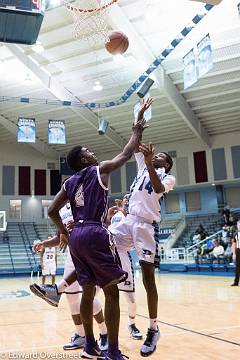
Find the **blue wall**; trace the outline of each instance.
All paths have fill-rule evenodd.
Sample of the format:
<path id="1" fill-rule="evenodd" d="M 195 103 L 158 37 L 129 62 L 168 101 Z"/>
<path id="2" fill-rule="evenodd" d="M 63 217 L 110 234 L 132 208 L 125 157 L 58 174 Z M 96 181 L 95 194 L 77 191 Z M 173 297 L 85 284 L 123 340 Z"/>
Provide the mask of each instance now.
<path id="1" fill-rule="evenodd" d="M 218 206 L 217 201 L 216 190 L 214 186 L 210 186 L 212 187 L 199 188 L 191 190 L 174 191 L 174 192 L 179 194 L 180 210 L 180 212 L 170 214 L 165 212 L 165 206 L 164 202 L 161 204 L 163 217 L 167 219 L 172 219 L 182 217 L 180 216 L 198 215 L 217 214 L 218 212 Z M 200 193 L 201 205 L 201 210 L 193 211 L 187 211 L 186 207 L 185 196 L 185 192 L 190 192 L 193 191 L 199 191 Z"/>

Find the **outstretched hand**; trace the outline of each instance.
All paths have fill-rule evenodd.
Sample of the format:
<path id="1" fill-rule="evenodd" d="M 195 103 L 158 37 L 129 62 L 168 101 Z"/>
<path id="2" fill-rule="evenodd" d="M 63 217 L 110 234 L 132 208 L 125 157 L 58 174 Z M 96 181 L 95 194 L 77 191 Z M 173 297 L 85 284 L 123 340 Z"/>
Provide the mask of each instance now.
<path id="1" fill-rule="evenodd" d="M 135 129 L 139 129 L 143 131 L 147 128 L 148 128 L 149 125 L 146 125 L 146 122 L 144 118 L 144 114 L 146 110 L 150 107 L 153 101 L 153 99 L 154 98 L 150 97 L 145 101 L 144 101 L 138 113 L 137 119 L 134 125 L 133 126 L 133 130 Z"/>
<path id="2" fill-rule="evenodd" d="M 151 106 L 153 102 L 153 98 L 152 97 L 148 97 L 147 100 L 145 100 L 142 104 L 140 109 L 138 113 L 137 122 L 143 118 L 144 118 L 144 112 Z"/>
<path id="3" fill-rule="evenodd" d="M 32 247 L 32 250 L 37 253 L 39 253 L 43 251 L 45 247 L 44 248 L 44 244 L 40 241 L 36 242 L 35 242 Z"/>
<path id="4" fill-rule="evenodd" d="M 144 156 L 145 164 L 148 165 L 152 164 L 152 160 L 154 155 L 154 151 L 155 151 L 154 147 L 152 143 L 149 143 L 149 145 L 141 144 L 139 146 L 139 150 Z"/>

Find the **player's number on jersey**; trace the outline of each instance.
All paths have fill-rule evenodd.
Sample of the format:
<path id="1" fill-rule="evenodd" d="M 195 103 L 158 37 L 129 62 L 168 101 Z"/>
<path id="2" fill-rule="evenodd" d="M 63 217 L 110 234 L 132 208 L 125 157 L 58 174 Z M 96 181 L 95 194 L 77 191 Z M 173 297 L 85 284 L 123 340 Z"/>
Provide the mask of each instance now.
<path id="1" fill-rule="evenodd" d="M 143 188 L 147 190 L 148 192 L 148 194 L 150 194 L 154 191 L 153 190 L 152 186 L 151 181 L 147 182 L 147 184 L 143 184 L 145 183 L 146 176 L 145 176 L 141 184 L 142 185 L 140 185 L 138 190 L 141 191 L 143 190 Z"/>
<path id="2" fill-rule="evenodd" d="M 49 260 L 53 259 L 54 256 L 51 254 L 52 255 L 47 254 L 47 260 Z"/>

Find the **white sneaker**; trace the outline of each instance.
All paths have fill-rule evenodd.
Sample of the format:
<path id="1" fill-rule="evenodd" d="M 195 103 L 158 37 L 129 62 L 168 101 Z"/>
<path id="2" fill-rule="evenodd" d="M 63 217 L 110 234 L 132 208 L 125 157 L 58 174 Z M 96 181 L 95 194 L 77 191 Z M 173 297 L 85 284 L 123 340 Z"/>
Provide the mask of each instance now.
<path id="1" fill-rule="evenodd" d="M 63 347 L 64 350 L 73 350 L 83 348 L 85 344 L 85 336 L 83 336 L 83 337 L 77 334 L 75 334 L 71 339 L 69 343 L 65 344 Z"/>
<path id="2" fill-rule="evenodd" d="M 142 334 L 136 326 L 135 324 L 130 324 L 129 326 L 128 324 L 128 329 L 132 338 L 136 340 L 142 340 L 143 337 Z"/>
<path id="3" fill-rule="evenodd" d="M 140 352 L 141 356 L 146 357 L 147 357 L 154 353 L 155 352 L 157 343 L 160 337 L 160 333 L 159 329 L 155 330 L 152 329 L 148 329 L 148 330 L 145 342 L 144 343 L 141 348 Z"/>

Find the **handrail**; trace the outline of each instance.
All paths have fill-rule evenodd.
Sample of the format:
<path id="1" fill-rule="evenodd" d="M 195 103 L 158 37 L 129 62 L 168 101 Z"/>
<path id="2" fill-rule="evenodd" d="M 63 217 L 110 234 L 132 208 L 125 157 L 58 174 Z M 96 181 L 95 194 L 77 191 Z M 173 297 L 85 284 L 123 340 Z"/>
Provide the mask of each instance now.
<path id="1" fill-rule="evenodd" d="M 25 249 L 25 250 L 27 257 L 30 267 L 32 267 L 32 265 L 31 260 L 29 256 L 27 247 L 23 231 L 24 229 L 22 227 L 22 223 L 18 223 L 18 225 L 21 235 Z"/>
<path id="2" fill-rule="evenodd" d="M 31 251 L 31 253 L 32 259 L 30 256 L 28 252 L 30 250 L 27 250 L 27 254 L 30 260 L 31 266 L 32 268 L 32 262 L 31 262 L 33 258 L 33 266 L 37 266 L 38 265 L 35 257 L 32 253 Z M 33 247 L 32 246 L 32 245 L 30 241 L 26 227 L 26 225 L 27 224 L 23 223 L 23 229 L 27 239 L 29 246 Z M 34 226 L 31 222 L 31 225 L 33 225 L 33 229 L 35 230 Z"/>
<path id="3" fill-rule="evenodd" d="M 186 227 L 186 217 L 182 217 L 180 221 L 177 224 L 175 228 L 174 235 L 176 236 L 172 236 L 172 234 L 170 234 L 167 240 L 165 248 L 167 249 L 165 250 L 171 249 L 173 246 L 177 241 L 180 235 L 182 234 Z"/>
<path id="4" fill-rule="evenodd" d="M 209 236 L 195 244 L 191 245 L 190 247 L 186 249 L 186 257 L 188 261 L 189 259 L 189 255 L 192 255 L 194 252 L 194 250 L 190 252 L 189 250 L 194 249 L 192 248 L 197 248 L 199 245 L 204 243 L 210 239 L 215 237 L 217 235 L 223 231 L 221 230 L 219 230 L 219 231 Z"/>
<path id="5" fill-rule="evenodd" d="M 8 245 L 9 253 L 11 261 L 13 273 L 15 274 L 15 271 L 13 258 L 10 244 L 10 241 L 8 241 Z"/>
<path id="6" fill-rule="evenodd" d="M 209 236 L 195 244 L 191 245 L 190 247 L 185 250 L 188 251 L 192 248 L 199 245 L 204 242 L 208 240 L 222 232 L 222 230 L 219 230 L 219 231 Z"/>

